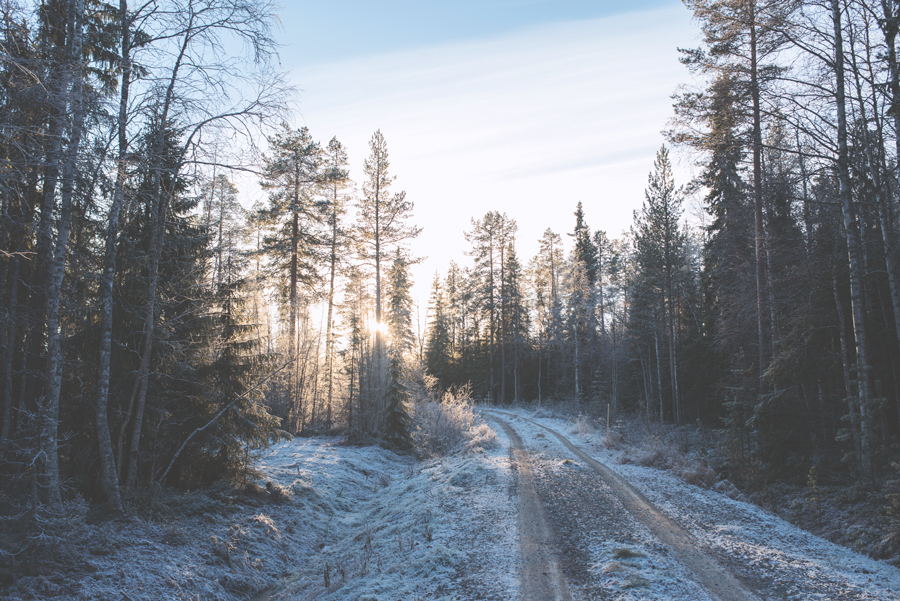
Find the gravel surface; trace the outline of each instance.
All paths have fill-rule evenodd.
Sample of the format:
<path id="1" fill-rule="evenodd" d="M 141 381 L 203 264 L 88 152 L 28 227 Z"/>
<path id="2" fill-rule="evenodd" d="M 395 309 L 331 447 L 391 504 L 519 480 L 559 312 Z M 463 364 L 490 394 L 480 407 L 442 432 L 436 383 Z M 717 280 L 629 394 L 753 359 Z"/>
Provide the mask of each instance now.
<path id="1" fill-rule="evenodd" d="M 518 576 L 521 586 L 521 597 L 534 601 L 573 601 L 561 566 L 560 542 L 549 522 L 546 507 L 538 493 L 536 470 L 519 436 L 507 422 L 492 415 L 492 419 L 499 423 L 508 436 L 510 459 L 516 476 L 515 480 L 517 513 L 518 547 L 519 555 Z"/>
<path id="2" fill-rule="evenodd" d="M 558 443 L 541 432 L 534 432 L 517 419 L 513 424 L 517 431 L 522 432 L 534 467 L 537 487 L 558 542 L 563 569 L 574 597 L 580 599 L 636 600 L 641 599 L 677 599 L 706 600 L 711 599 L 666 548 L 628 511 L 610 486 Z"/>
<path id="3" fill-rule="evenodd" d="M 584 451 L 619 474 L 665 514 L 689 532 L 707 550 L 765 599 L 814 600 L 900 600 L 900 570 L 833 544 L 792 525 L 754 505 L 732 499 L 716 491 L 687 484 L 669 471 L 619 463 L 625 460 L 622 452 L 606 449 L 597 433 L 580 434 L 574 423 L 544 415 L 535 420 L 563 434 Z M 706 599 L 691 581 L 693 577 L 665 547 L 621 510 L 608 514 L 615 503 L 586 469 L 547 432 L 521 419 L 514 422 L 547 485 L 540 488 L 548 508 L 558 505 L 568 509 L 548 512 L 570 539 L 581 536 L 583 541 L 572 546 L 589 549 L 589 578 L 585 581 L 582 556 L 575 554 L 575 565 L 568 568 L 571 581 L 592 592 L 583 598 L 646 599 Z M 634 562 L 642 586 L 630 587 L 614 564 L 628 564 L 611 556 L 617 545 L 636 545 L 645 556 Z M 577 499 L 593 496 L 603 501 L 587 504 Z M 530 411 L 514 410 L 520 416 L 535 418 Z"/>

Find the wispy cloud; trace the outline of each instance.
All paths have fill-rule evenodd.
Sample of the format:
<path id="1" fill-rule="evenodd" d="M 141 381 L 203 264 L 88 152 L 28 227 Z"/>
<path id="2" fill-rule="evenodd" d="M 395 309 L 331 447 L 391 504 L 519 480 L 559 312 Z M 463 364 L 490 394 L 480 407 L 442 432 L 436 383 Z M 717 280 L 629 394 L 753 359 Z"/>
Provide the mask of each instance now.
<path id="1" fill-rule="evenodd" d="M 696 35 L 687 10 L 680 3 L 672 7 L 588 21 L 551 24 L 487 40 L 442 45 L 322 65 L 294 76 L 304 90 L 300 105 L 303 118 L 314 136 L 326 140 L 335 134 L 349 148 L 356 178 L 360 175 L 370 134 L 380 127 L 387 140 L 398 185 L 416 204 L 416 222 L 426 230 L 413 250 L 432 259 L 419 269 L 419 285 L 452 258 L 460 261 L 469 220 L 491 210 L 505 211 L 519 223 L 520 255 L 526 261 L 536 249 L 535 241 L 547 226 L 561 233 L 572 229 L 575 202 L 583 200 L 589 224 L 615 235 L 630 225 L 632 210 L 639 207 L 653 158 L 663 139 L 660 134 L 671 114 L 671 93 L 688 75 L 678 62 L 676 47 L 696 45 Z"/>

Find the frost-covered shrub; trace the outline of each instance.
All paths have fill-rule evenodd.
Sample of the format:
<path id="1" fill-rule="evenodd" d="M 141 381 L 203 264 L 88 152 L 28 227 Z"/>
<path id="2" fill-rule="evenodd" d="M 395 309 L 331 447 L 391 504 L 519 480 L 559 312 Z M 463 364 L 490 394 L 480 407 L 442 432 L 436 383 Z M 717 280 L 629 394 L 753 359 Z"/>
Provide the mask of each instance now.
<path id="1" fill-rule="evenodd" d="M 470 438 L 466 446 L 467 449 L 493 449 L 498 447 L 499 443 L 496 432 L 487 423 L 482 423 L 469 430 Z"/>
<path id="2" fill-rule="evenodd" d="M 444 392 L 438 401 L 433 394 L 419 400 L 415 405 L 412 420 L 412 435 L 416 450 L 420 455 L 427 456 L 445 455 L 459 449 L 492 448 L 496 445 L 496 433 L 480 419 L 474 411 L 474 403 L 471 397 L 469 388 L 465 386 Z"/>
<path id="3" fill-rule="evenodd" d="M 0 589 L 22 576 L 42 577 L 53 573 L 78 573 L 84 569 L 95 529 L 87 524 L 88 504 L 82 497 L 77 496 L 53 509 L 41 505 L 35 509 L 21 507 L 21 512 L 0 521 Z"/>
<path id="4" fill-rule="evenodd" d="M 594 436 L 596 433 L 596 429 L 591 418 L 583 414 L 579 414 L 573 422 L 572 427 L 573 432 L 582 436 Z"/>

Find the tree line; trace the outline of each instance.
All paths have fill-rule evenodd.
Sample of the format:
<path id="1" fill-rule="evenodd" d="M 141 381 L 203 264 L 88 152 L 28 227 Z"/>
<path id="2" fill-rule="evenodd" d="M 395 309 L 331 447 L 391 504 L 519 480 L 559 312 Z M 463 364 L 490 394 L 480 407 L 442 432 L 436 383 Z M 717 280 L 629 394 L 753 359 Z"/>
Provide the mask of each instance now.
<path id="1" fill-rule="evenodd" d="M 494 402 L 571 398 L 587 411 L 605 412 L 607 407 L 640 412 L 651 420 L 723 428 L 729 476 L 746 483 L 806 472 L 814 465 L 863 481 L 890 472 L 900 430 L 900 293 L 897 266 L 900 130 L 900 79 L 896 51 L 900 6 L 897 1 L 686 0 L 702 30 L 702 46 L 680 50 L 682 61 L 701 83 L 677 89 L 667 140 L 695 162 L 700 175 L 682 187 L 675 186 L 668 149 L 660 148 L 648 179 L 644 201 L 630 229 L 617 239 L 587 226 L 584 207 L 578 203 L 565 251 L 562 236 L 549 230 L 541 236 L 539 253 L 523 266 L 515 254 L 515 219 L 493 211 L 474 221 L 467 235 L 472 265 L 453 265 L 433 282 L 426 368 L 447 387 L 471 383 L 478 395 Z M 684 210 L 691 199 L 702 206 L 701 216 L 689 223 Z"/>
<path id="2" fill-rule="evenodd" d="M 346 150 L 336 138 L 323 145 L 307 130 L 285 124 L 291 89 L 276 68 L 272 5 L 240 0 L 176 0 L 135 5 L 76 0 L 4 4 L 0 82 L 0 463 L 4 480 L 36 504 L 56 505 L 75 492 L 123 508 L 123 500 L 162 485 L 195 486 L 246 473 L 254 450 L 282 436 L 341 431 L 354 440 L 387 439 L 400 448 L 410 444 L 410 389 L 463 389 L 496 404 L 569 399 L 585 410 L 635 411 L 650 420 L 724 428 L 730 477 L 747 480 L 824 463 L 861 481 L 886 473 L 900 432 L 900 295 L 896 257 L 900 78 L 895 49 L 900 13 L 897 1 L 689 0 L 705 39 L 701 48 L 680 51 L 702 85 L 678 89 L 667 142 L 698 162 L 700 176 L 677 188 L 666 146 L 657 153 L 633 227 L 616 239 L 589 227 L 585 205 L 576 204 L 570 233 L 543 232 L 535 257 L 519 259 L 515 218 L 493 210 L 474 220 L 465 235 L 470 261 L 435 276 L 426 315 L 410 299 L 414 203 L 397 187 L 383 133 L 375 131 L 360 176 L 353 182 Z M 266 199 L 249 208 L 239 203 L 238 176 L 258 180 Z M 684 207 L 691 198 L 704 206 L 699 223 L 687 224 Z"/>
<path id="3" fill-rule="evenodd" d="M 409 439 L 402 355 L 413 343 L 408 266 L 415 261 L 403 245 L 420 230 L 408 224 L 413 204 L 392 189 L 387 144 L 379 131 L 373 137 L 359 193 L 349 179 L 347 152 L 336 138 L 323 147 L 306 129 L 285 125 L 293 90 L 277 67 L 274 4 L 239 0 L 177 0 L 119 5 L 91 0 L 3 3 L 0 76 L 0 460 L 3 481 L 34 506 L 53 506 L 78 493 L 122 511 L 124 501 L 163 485 L 195 486 L 246 473 L 253 450 L 286 435 L 343 428 L 360 436 L 376 433 L 406 445 Z M 258 180 L 268 200 L 250 208 L 240 204 L 236 176 Z M 356 198 L 357 222 L 348 226 L 347 205 Z M 327 307 L 327 315 L 315 316 L 316 307 Z"/>

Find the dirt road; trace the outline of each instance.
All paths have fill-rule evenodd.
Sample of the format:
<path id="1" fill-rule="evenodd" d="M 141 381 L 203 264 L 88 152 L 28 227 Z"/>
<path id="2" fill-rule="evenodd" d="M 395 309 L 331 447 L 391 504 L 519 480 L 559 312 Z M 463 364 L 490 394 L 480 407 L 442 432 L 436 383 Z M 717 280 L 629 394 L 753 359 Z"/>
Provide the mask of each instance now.
<path id="1" fill-rule="evenodd" d="M 593 598 L 608 598 L 602 586 L 592 585 L 586 571 L 586 550 L 577 547 L 597 542 L 577 534 L 597 528 L 603 529 L 603 536 L 622 541 L 627 538 L 631 519 L 644 526 L 663 547 L 659 552 L 681 564 L 708 597 L 722 601 L 757 600 L 759 596 L 739 580 L 687 531 L 662 512 L 631 485 L 605 465 L 591 457 L 557 432 L 526 418 L 496 411 L 485 411 L 487 415 L 503 428 L 510 440 L 510 456 L 517 466 L 519 477 L 520 545 L 522 556 L 522 596 L 526 599 L 570 599 L 564 574 L 580 584 L 580 591 Z M 533 464 L 517 432 L 507 420 L 524 420 L 552 435 L 573 455 L 592 471 L 599 483 L 569 475 L 565 486 L 548 482 L 543 495 L 555 511 L 547 512 L 539 496 Z M 624 551 L 630 547 L 623 546 L 613 550 L 616 557 L 645 552 Z M 626 564 L 609 562 L 606 569 L 613 572 Z M 559 511 L 569 515 L 560 517 Z M 636 587 L 641 581 L 635 578 Z"/>
<path id="2" fill-rule="evenodd" d="M 572 601 L 566 581 L 560 569 L 557 550 L 552 529 L 548 523 L 544 507 L 535 488 L 535 477 L 531 461 L 521 439 L 512 427 L 505 420 L 492 416 L 505 431 L 510 440 L 510 458 L 517 477 L 518 521 L 519 538 L 518 542 L 521 559 L 519 574 L 521 585 L 521 596 L 525 599 L 537 601 Z"/>

